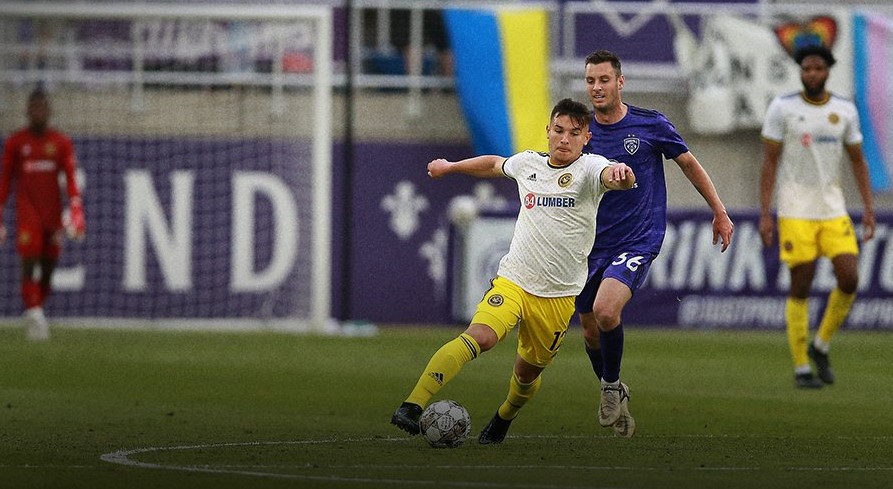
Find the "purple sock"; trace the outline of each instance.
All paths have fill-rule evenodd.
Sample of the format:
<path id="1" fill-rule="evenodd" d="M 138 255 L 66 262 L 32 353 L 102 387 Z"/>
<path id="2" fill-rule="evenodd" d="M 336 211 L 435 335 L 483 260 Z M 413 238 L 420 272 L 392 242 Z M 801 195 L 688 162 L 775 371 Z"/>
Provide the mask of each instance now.
<path id="1" fill-rule="evenodd" d="M 604 367 L 602 379 L 606 382 L 615 382 L 619 380 L 623 350 L 624 340 L 622 323 L 611 331 L 600 333 L 600 338 Z"/>
<path id="2" fill-rule="evenodd" d="M 591 349 L 584 341 L 585 350 L 590 360 L 593 370 L 600 381 L 603 376 L 604 366 L 604 361 L 602 356 L 601 349 Z"/>

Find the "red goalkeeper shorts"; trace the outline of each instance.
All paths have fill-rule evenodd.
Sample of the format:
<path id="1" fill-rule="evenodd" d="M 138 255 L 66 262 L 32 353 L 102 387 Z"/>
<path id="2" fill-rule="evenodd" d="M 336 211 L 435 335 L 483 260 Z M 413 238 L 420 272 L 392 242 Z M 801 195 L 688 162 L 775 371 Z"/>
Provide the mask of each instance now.
<path id="1" fill-rule="evenodd" d="M 41 257 L 45 258 L 58 259 L 60 253 L 63 236 L 63 228 L 50 229 L 46 229 L 38 223 L 30 222 L 20 222 L 18 225 L 16 243 L 18 252 L 22 258 L 29 258 L 36 259 Z"/>

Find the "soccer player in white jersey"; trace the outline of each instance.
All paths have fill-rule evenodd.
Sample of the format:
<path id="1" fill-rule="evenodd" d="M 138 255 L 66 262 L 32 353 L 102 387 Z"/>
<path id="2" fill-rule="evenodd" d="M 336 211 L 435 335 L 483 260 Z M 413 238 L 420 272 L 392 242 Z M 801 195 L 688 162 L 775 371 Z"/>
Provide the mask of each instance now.
<path id="1" fill-rule="evenodd" d="M 787 337 L 795 368 L 795 385 L 799 388 L 819 388 L 836 380 L 828 356 L 831 338 L 845 320 L 854 301 L 858 282 L 858 246 L 853 224 L 847 212 L 840 181 L 840 165 L 844 151 L 848 155 L 864 206 L 862 217 L 863 240 L 872 239 L 876 228 L 867 167 L 861 148 L 862 137 L 856 108 L 852 102 L 830 93 L 825 86 L 835 60 L 830 50 L 820 44 L 799 49 L 793 58 L 801 67 L 802 91 L 776 97 L 769 106 L 761 133 L 764 149 L 760 189 L 760 234 L 765 247 L 775 244 L 776 224 L 770 213 L 773 191 L 776 190 L 777 233 L 781 259 L 790 269 L 791 284 L 785 310 Z M 807 302 L 818 259 L 823 256 L 831 260 L 838 286 L 829 294 L 826 308 L 813 341 L 808 344 L 809 319 Z M 815 365 L 818 378 L 812 372 L 809 357 Z"/>
<path id="2" fill-rule="evenodd" d="M 636 177 L 626 164 L 612 164 L 602 156 L 581 153 L 591 136 L 588 130 L 590 115 L 587 106 L 566 98 L 553 108 L 546 130 L 549 143 L 549 154 L 527 151 L 508 157 L 485 155 L 454 162 L 438 158 L 427 165 L 429 177 L 438 178 L 455 172 L 480 177 L 509 177 L 517 182 L 521 204 L 509 250 L 500 262 L 497 273 L 466 330 L 434 353 L 410 394 L 392 416 L 391 423 L 412 434 L 419 434 L 419 419 L 424 407 L 438 391 L 458 374 L 465 364 L 497 345 L 516 325 L 518 329 L 518 346 L 507 397 L 478 438 L 481 444 L 501 443 L 518 411 L 537 393 L 541 383 L 541 373 L 558 352 L 574 311 L 574 298 L 582 289 L 587 273 L 587 256 L 594 240 L 596 214 L 601 197 L 608 190 L 625 190 L 633 187 Z"/>

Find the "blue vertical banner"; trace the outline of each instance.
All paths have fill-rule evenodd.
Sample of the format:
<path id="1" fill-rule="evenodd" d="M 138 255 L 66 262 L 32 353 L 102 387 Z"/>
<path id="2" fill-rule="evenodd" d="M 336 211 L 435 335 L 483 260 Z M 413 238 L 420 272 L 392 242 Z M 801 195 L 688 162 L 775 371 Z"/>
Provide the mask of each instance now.
<path id="1" fill-rule="evenodd" d="M 549 51 L 548 14 L 544 9 L 527 8 L 460 9 L 445 9 L 445 19 L 454 58 L 456 83 L 461 106 L 468 126 L 475 152 L 479 154 L 495 154 L 507 156 L 526 149 L 545 151 L 548 147 L 545 130 L 551 108 L 549 92 Z"/>

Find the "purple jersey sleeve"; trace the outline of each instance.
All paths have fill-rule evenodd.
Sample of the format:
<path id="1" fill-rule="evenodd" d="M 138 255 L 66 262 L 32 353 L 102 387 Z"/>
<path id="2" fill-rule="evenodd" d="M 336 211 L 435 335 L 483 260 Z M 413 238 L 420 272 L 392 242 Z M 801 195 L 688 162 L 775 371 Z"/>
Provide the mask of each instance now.
<path id="1" fill-rule="evenodd" d="M 671 122 L 662 113 L 629 105 L 628 114 L 619 122 L 608 125 L 599 124 L 594 119 L 589 126 L 593 136 L 584 151 L 602 155 L 611 160 L 625 163 L 634 170 L 637 182 L 635 187 L 627 191 L 606 193 L 598 209 L 596 235 L 592 258 L 624 251 L 659 252 L 665 234 L 667 200 L 664 167 L 664 159 L 673 159 L 688 151 L 688 147 Z"/>

